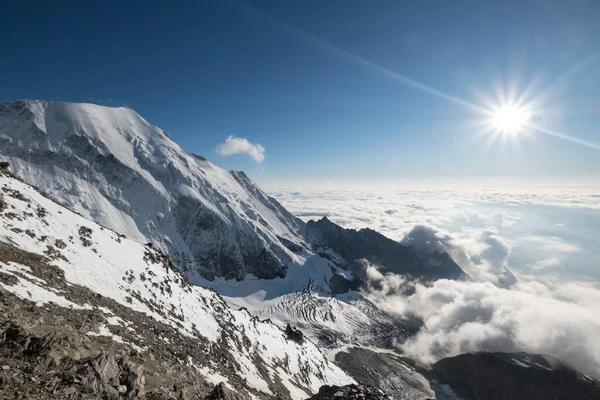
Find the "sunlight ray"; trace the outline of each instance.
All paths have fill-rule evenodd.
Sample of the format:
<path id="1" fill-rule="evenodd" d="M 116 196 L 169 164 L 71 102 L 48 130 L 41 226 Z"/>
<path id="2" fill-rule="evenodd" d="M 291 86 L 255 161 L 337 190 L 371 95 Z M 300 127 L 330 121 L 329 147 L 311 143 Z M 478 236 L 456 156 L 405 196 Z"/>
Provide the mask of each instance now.
<path id="1" fill-rule="evenodd" d="M 485 107 L 449 94 L 401 74 L 390 70 L 364 58 L 312 35 L 297 27 L 247 3 L 241 3 L 249 10 L 260 15 L 280 27 L 310 42 L 371 69 L 397 82 L 420 91 L 488 116 L 493 116 L 497 111 L 498 104 L 491 103 L 492 106 Z M 588 147 L 600 151 L 600 145 L 557 132 L 532 123 L 523 124 L 521 125 L 542 133 Z M 506 88 L 506 82 L 501 88 L 497 86 L 497 95 L 500 99 L 500 106 L 515 106 L 518 99 L 520 103 L 526 100 L 525 94 L 529 95 L 531 92 L 526 88 L 525 92 L 517 99 L 511 99 L 512 90 Z M 575 65 L 560 78 L 560 82 L 552 86 L 555 87 L 562 82 L 595 59 L 600 53 L 596 53 Z M 543 92 L 542 99 L 549 94 L 552 88 Z"/>
<path id="2" fill-rule="evenodd" d="M 567 135 L 545 128 L 536 124 L 528 123 L 524 126 L 526 126 L 539 132 L 577 144 L 593 149 L 600 151 L 600 144 L 598 144 Z"/>

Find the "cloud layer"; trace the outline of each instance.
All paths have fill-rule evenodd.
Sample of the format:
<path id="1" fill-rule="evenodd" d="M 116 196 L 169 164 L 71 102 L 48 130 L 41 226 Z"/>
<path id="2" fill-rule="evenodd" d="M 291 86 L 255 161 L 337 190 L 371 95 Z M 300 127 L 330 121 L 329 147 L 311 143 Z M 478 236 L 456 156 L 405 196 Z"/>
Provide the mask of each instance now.
<path id="1" fill-rule="evenodd" d="M 244 153 L 249 155 L 252 159 L 258 163 L 261 163 L 265 158 L 265 148 L 261 145 L 252 143 L 245 138 L 241 138 L 233 136 L 228 136 L 224 143 L 219 144 L 216 148 L 217 153 L 223 156 L 229 156 L 235 154 L 240 154 Z"/>
<path id="2" fill-rule="evenodd" d="M 460 233 L 451 233 L 429 225 L 417 224 L 402 238 L 401 243 L 415 247 L 423 252 L 446 252 L 476 281 L 490 281 L 496 283 L 508 264 L 508 260 L 511 250 L 511 246 L 499 236 L 496 228 L 492 227 L 468 229 Z"/>
<path id="3" fill-rule="evenodd" d="M 470 226 L 477 225 L 492 225 L 498 227 L 510 227 L 522 219 L 522 214 L 536 208 L 553 209 L 559 217 L 566 210 L 586 212 L 598 212 L 600 201 L 599 188 L 563 188 L 549 187 L 526 190 L 495 188 L 458 188 L 412 187 L 408 186 L 404 188 L 395 188 L 309 189 L 300 191 L 296 188 L 271 190 L 270 194 L 274 196 L 292 212 L 306 220 L 325 216 L 349 228 L 361 228 L 368 226 L 381 232 L 399 241 L 415 224 L 427 224 L 440 227 L 453 223 Z M 487 207 L 484 211 L 481 206 Z"/>
<path id="4" fill-rule="evenodd" d="M 477 280 L 488 280 L 505 266 L 522 273 L 556 273 L 576 275 L 582 280 L 586 274 L 600 280 L 600 271 L 596 268 L 600 261 L 600 247 L 597 239 L 600 235 L 600 198 L 589 188 L 549 188 L 526 191 L 502 189 L 457 189 L 408 187 L 403 189 L 386 188 L 372 189 L 341 189 L 279 190 L 270 192 L 291 212 L 305 220 L 327 217 L 346 228 L 372 228 L 393 239 L 416 245 L 425 245 L 449 252 L 458 264 Z"/>
<path id="5" fill-rule="evenodd" d="M 567 283 L 524 281 L 517 283 L 510 289 L 502 289 L 488 282 L 460 282 L 440 279 L 430 286 L 414 285 L 414 293 L 409 296 L 397 295 L 405 292 L 408 283 L 398 276 L 377 274 L 372 272 L 368 274 L 372 284 L 367 296 L 382 308 L 406 316 L 416 316 L 423 320 L 424 326 L 415 337 L 402 344 L 401 348 L 406 355 L 425 364 L 430 364 L 442 358 L 475 351 L 527 352 L 554 356 L 581 372 L 600 379 L 600 315 L 597 311 L 600 304 L 600 289 L 592 283 L 572 282 Z"/>

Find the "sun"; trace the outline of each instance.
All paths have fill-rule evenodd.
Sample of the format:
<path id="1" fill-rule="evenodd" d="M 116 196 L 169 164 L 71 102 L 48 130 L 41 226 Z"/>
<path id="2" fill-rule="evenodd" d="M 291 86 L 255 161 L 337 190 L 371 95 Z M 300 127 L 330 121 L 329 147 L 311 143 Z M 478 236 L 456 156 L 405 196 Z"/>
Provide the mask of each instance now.
<path id="1" fill-rule="evenodd" d="M 530 113 L 525 109 L 514 106 L 502 106 L 492 111 L 490 123 L 494 129 L 502 133 L 516 135 L 523 131 L 531 117 Z"/>

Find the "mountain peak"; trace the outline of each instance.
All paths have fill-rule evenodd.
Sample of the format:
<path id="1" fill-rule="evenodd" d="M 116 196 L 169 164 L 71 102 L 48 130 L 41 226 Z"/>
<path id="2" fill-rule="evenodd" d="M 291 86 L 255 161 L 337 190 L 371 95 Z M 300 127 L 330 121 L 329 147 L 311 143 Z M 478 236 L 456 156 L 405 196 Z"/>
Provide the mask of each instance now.
<path id="1" fill-rule="evenodd" d="M 151 242 L 171 254 L 181 268 L 212 279 L 217 276 L 242 279 L 249 273 L 265 278 L 285 275 L 286 267 L 294 261 L 292 254 L 276 237 L 284 237 L 296 243 L 302 243 L 300 222 L 273 199 L 265 194 L 242 172 L 228 172 L 200 157 L 184 151 L 159 128 L 152 125 L 131 109 L 100 106 L 92 104 L 22 100 L 0 105 L 0 152 L 11 165 L 14 175 L 45 191 L 60 203 L 92 220 L 144 243 Z"/>

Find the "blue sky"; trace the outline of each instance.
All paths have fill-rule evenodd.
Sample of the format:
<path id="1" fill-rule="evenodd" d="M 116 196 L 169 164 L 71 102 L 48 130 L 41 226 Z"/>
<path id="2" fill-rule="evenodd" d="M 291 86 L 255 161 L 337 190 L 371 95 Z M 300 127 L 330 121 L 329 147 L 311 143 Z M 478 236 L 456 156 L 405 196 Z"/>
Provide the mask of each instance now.
<path id="1" fill-rule="evenodd" d="M 516 176 L 529 179 L 600 180 L 600 150 L 528 129 L 524 134 L 500 136 L 491 144 L 492 135 L 481 126 L 482 116 L 471 109 L 397 80 L 395 73 L 477 106 L 484 105 L 481 95 L 493 98 L 498 85 L 513 86 L 519 94 L 530 84 L 536 107 L 531 119 L 544 128 L 591 143 L 600 144 L 600 10 L 600 1 L 434 1 L 420 2 L 376 1 L 304 1 L 197 1 L 193 2 L 115 1 L 56 2 L 26 1 L 4 5 L 0 20 L 3 61 L 0 65 L 0 102 L 24 98 L 89 102 L 115 106 L 125 104 L 168 132 L 183 148 L 205 156 L 227 169 L 244 169 L 260 181 L 390 180 L 412 178 L 442 179 Z M 231 134 L 265 146 L 267 156 L 260 166 L 246 155 L 219 156 L 214 149 Z"/>

